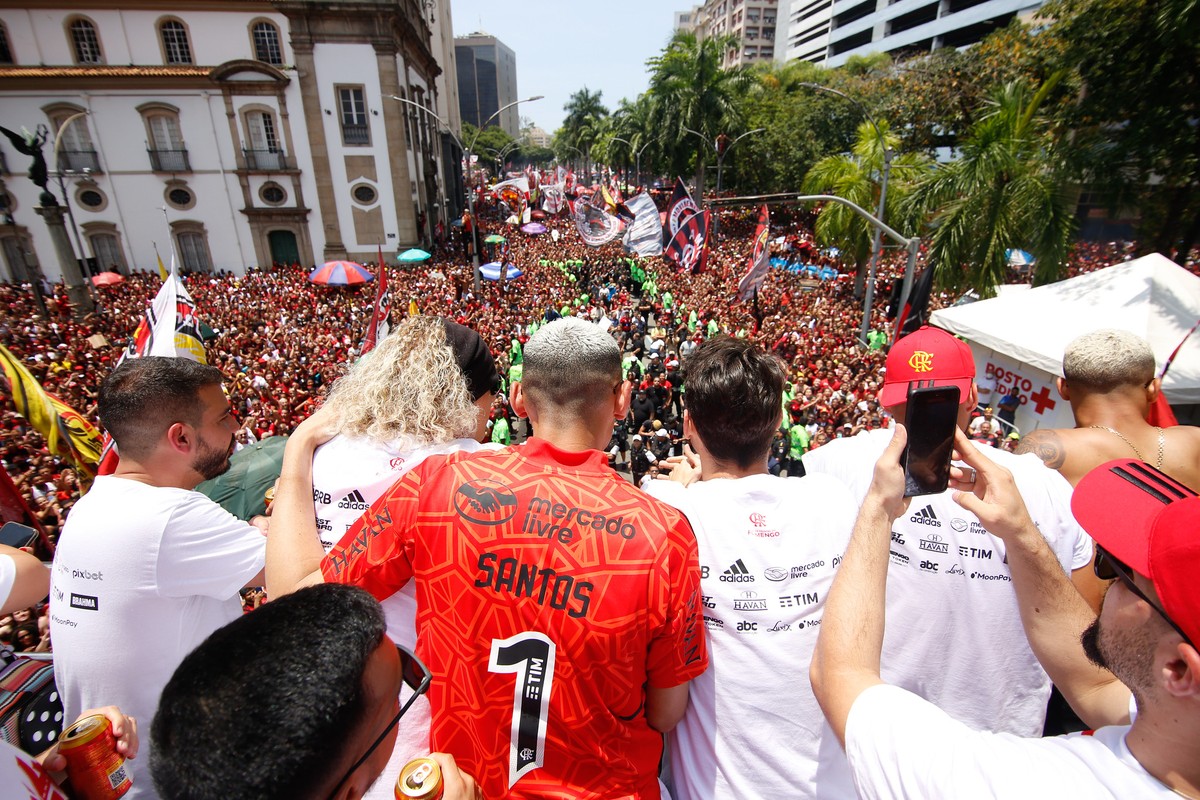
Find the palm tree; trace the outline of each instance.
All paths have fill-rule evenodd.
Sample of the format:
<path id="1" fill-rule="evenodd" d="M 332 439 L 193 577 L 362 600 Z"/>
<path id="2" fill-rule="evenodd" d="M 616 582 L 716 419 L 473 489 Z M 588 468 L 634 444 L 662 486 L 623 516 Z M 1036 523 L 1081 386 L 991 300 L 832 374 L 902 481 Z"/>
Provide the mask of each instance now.
<path id="1" fill-rule="evenodd" d="M 601 103 L 602 91 L 591 92 L 585 87 L 571 94 L 563 109 L 567 112 L 562 129 L 565 144 L 577 148 L 584 154 L 585 172 L 590 173 L 591 148 L 597 140 L 602 129 L 603 123 L 610 111 Z"/>
<path id="2" fill-rule="evenodd" d="M 737 101 L 751 83 L 749 72 L 740 67 L 726 69 L 722 67 L 723 55 L 738 44 L 734 37 L 726 36 L 698 39 L 694 33 L 678 31 L 661 54 L 648 60 L 647 65 L 652 70 L 649 92 L 652 96 L 651 119 L 655 128 L 674 144 L 668 151 L 672 157 L 672 166 L 679 170 L 694 156 L 696 201 L 700 201 L 704 183 L 705 159 L 719 134 L 732 134 L 741 122 Z"/>
<path id="3" fill-rule="evenodd" d="M 1049 282 L 1059 277 L 1074 229 L 1072 193 L 1065 172 L 1065 162 L 1037 109 L 1063 76 L 1060 71 L 1034 92 L 1021 82 L 1008 83 L 995 91 L 986 112 L 968 129 L 959 157 L 930 174 L 911 194 L 912 210 L 924 213 L 933 229 L 928 262 L 937 269 L 937 284 L 956 291 L 972 286 L 982 298 L 993 295 L 995 286 L 1005 281 L 1009 249 L 1024 248 L 1036 256 L 1035 284 Z"/>
<path id="4" fill-rule="evenodd" d="M 802 188 L 807 194 L 830 194 L 844 198 L 873 213 L 877 210 L 884 164 L 884 141 L 894 152 L 900 144 L 900 137 L 891 132 L 886 120 L 880 120 L 879 127 L 883 142 L 870 121 L 858 125 L 856 140 L 849 154 L 830 155 L 817 162 L 805 176 Z M 821 245 L 838 247 L 843 253 L 852 257 L 856 266 L 856 294 L 861 295 L 872 245 L 874 226 L 850 208 L 838 203 L 829 203 L 819 213 L 815 228 L 816 239 Z M 905 201 L 915 182 L 925 176 L 931 168 L 930 159 L 922 153 L 903 153 L 892 159 L 883 221 L 902 231 L 909 228 Z"/>

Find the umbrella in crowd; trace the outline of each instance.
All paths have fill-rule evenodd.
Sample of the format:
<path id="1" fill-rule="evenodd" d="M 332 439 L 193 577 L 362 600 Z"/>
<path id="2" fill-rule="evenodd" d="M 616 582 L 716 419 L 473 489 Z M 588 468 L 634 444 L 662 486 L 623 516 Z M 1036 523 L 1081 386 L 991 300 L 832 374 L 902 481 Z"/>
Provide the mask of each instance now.
<path id="1" fill-rule="evenodd" d="M 545 233 L 547 230 L 546 226 L 537 222 L 531 222 L 521 227 L 521 230 L 525 233 L 531 235 L 539 235 Z"/>
<path id="2" fill-rule="evenodd" d="M 531 219 L 536 220 L 542 220 L 546 219 L 548 215 L 544 210 L 540 209 L 536 209 L 531 212 Z"/>
<path id="3" fill-rule="evenodd" d="M 1026 251 L 1018 249 L 1008 249 L 1006 252 L 1007 262 L 1009 266 L 1016 267 L 1022 267 L 1029 266 L 1035 263 L 1035 259 L 1031 254 Z"/>
<path id="4" fill-rule="evenodd" d="M 328 262 L 309 273 L 308 279 L 311 283 L 332 286 L 342 286 L 363 284 L 374 280 L 374 275 L 355 262 L 341 260 Z"/>
<path id="5" fill-rule="evenodd" d="M 416 248 L 411 248 L 397 255 L 397 261 L 401 263 L 418 263 L 423 262 L 431 258 L 431 254 L 423 250 Z"/>
<path id="6" fill-rule="evenodd" d="M 496 244 L 503 243 L 507 240 L 505 237 L 498 234 L 492 234 L 487 236 L 484 240 L 485 243 L 490 244 Z"/>
<path id="7" fill-rule="evenodd" d="M 500 281 L 501 265 L 499 262 L 490 262 L 480 266 L 480 273 L 483 278 L 492 281 Z M 523 271 L 514 265 L 510 264 L 507 270 L 506 279 L 511 280 L 523 276 Z"/>
<path id="8" fill-rule="evenodd" d="M 92 284 L 98 287 L 115 285 L 125 281 L 125 277 L 115 272 L 105 271 L 91 278 Z"/>
<path id="9" fill-rule="evenodd" d="M 266 504 L 265 492 L 273 486 L 280 474 L 287 436 L 271 436 L 239 451 L 230 458 L 230 468 L 220 476 L 197 485 L 197 490 L 219 504 L 228 511 L 243 520 L 249 520 L 252 516 L 264 514 Z"/>

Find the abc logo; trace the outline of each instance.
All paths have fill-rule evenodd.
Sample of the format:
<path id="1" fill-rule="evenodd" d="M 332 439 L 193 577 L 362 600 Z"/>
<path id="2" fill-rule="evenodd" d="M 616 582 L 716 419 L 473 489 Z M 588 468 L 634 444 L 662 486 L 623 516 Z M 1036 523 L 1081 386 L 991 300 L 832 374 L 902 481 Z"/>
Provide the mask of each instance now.
<path id="1" fill-rule="evenodd" d="M 757 627 L 758 623 L 754 622 L 746 622 L 742 621 L 744 622 L 739 622 L 736 628 L 739 631 L 757 631 Z"/>
<path id="2" fill-rule="evenodd" d="M 929 561 L 923 561 L 919 563 L 921 569 L 933 572 L 938 572 L 939 567 L 938 563 Z"/>

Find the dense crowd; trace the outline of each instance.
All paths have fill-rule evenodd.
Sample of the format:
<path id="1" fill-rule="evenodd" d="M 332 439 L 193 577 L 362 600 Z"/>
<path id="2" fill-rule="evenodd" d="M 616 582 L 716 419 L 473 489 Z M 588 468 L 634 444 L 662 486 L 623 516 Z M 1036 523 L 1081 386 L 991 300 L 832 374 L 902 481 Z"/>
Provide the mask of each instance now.
<path id="1" fill-rule="evenodd" d="M 519 359 L 520 345 L 538 325 L 559 315 L 581 315 L 610 323 L 640 390 L 629 420 L 614 429 L 611 458 L 620 469 L 629 464 L 635 482 L 650 472 L 654 459 L 680 452 L 680 362 L 703 340 L 720 332 L 750 339 L 784 359 L 791 379 L 785 388 L 785 426 L 772 453 L 773 472 L 789 468 L 804 450 L 887 422 L 876 399 L 885 351 L 857 343 L 863 305 L 855 295 L 852 269 L 811 244 L 812 213 L 777 209 L 773 213 L 774 254 L 788 262 L 832 266 L 844 274 L 824 282 L 784 269 L 773 269 L 754 302 L 737 302 L 735 285 L 751 254 L 756 209 L 720 211 L 720 238 L 700 274 L 681 274 L 657 257 L 634 263 L 616 241 L 598 248 L 586 247 L 567 218 L 548 220 L 549 233 L 535 237 L 486 221 L 509 239 L 505 246 L 487 246 L 482 260 L 503 259 L 522 269 L 524 275 L 503 284 L 487 281 L 475 293 L 466 234 L 458 229 L 434 248 L 433 258 L 420 266 L 388 269 L 393 321 L 407 315 L 411 308 L 452 318 L 477 330 L 490 345 L 504 376 Z M 275 266 L 238 276 L 228 273 L 186 275 L 185 283 L 210 334 L 208 360 L 226 376 L 228 392 L 248 434 L 258 439 L 289 433 L 318 406 L 324 391 L 358 355 L 374 297 L 373 284 L 356 290 L 313 286 L 300 265 Z M 0 284 L 0 342 L 25 363 L 42 386 L 95 423 L 96 386 L 113 365 L 162 281 L 154 271 L 132 273 L 123 283 L 94 290 L 95 312 L 75 321 L 62 284 L 52 287 L 48 319 L 41 318 L 28 287 Z M 71 464 L 47 452 L 43 438 L 9 407 L 0 421 L 0 458 L 27 503 L 53 541 L 79 495 L 79 478 Z M 28 649 L 47 649 L 45 617 L 0 618 L 0 640 Z M 1077 275 L 1131 257 L 1132 244 L 1077 244 L 1069 272 Z M 903 254 L 886 253 L 880 265 L 876 296 L 885 298 L 904 270 Z M 503 396 L 493 412 L 494 430 L 518 430 Z M 891 335 L 882 303 L 877 303 L 870 328 Z M 954 299 L 940 295 L 931 301 L 935 308 Z"/>

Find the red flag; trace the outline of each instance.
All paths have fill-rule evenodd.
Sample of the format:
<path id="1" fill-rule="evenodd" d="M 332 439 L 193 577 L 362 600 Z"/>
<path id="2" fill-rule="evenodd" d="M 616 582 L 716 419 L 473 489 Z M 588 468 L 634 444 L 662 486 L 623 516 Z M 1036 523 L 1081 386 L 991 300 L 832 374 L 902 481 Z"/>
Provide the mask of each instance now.
<path id="1" fill-rule="evenodd" d="M 754 296 L 764 281 L 768 272 L 770 250 L 768 245 L 769 235 L 769 209 L 765 203 L 760 210 L 754 242 L 754 247 L 747 270 L 738 283 L 738 300 L 744 301 Z"/>
<path id="2" fill-rule="evenodd" d="M 668 236 L 674 237 L 686 219 L 699 212 L 699 208 L 695 204 L 682 180 L 678 176 L 672 197 L 667 209 Z"/>
<path id="3" fill-rule="evenodd" d="M 710 213 L 706 211 L 688 216 L 663 253 L 664 259 L 675 262 L 681 271 L 697 273 L 702 271 L 706 262 Z"/>
<path id="4" fill-rule="evenodd" d="M 378 340 L 386 336 L 389 330 L 388 321 L 390 310 L 390 298 L 387 291 L 387 271 L 380 246 L 378 258 L 379 267 L 377 281 L 377 289 L 371 319 L 368 326 L 361 353 L 365 355 L 376 346 Z"/>
<path id="5" fill-rule="evenodd" d="M 1152 425 L 1159 427 L 1171 427 L 1179 424 L 1169 404 L 1160 388 L 1155 401 L 1149 409 L 1147 422 Z M 1198 320 L 1183 338 L 1167 359 L 1158 376 L 1160 382 L 1166 375 L 1175 358 L 1187 340 L 1200 326 L 1200 320 Z"/>
<path id="6" fill-rule="evenodd" d="M 915 278 L 906 306 L 901 309 L 895 324 L 893 342 L 904 336 L 919 329 L 928 315 L 928 307 L 932 289 L 934 266 L 928 266 Z"/>

